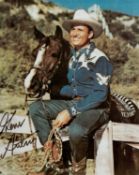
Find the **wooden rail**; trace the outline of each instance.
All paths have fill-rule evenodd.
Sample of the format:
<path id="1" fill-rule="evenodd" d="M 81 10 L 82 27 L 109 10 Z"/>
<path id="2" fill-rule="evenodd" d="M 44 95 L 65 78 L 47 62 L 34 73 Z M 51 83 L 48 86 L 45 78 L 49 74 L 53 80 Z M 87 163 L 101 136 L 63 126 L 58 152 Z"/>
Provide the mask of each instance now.
<path id="1" fill-rule="evenodd" d="M 118 123 L 112 122 L 111 121 L 104 127 L 102 133 L 102 129 L 97 131 L 95 135 L 95 143 L 97 144 L 96 163 L 95 175 L 114 175 L 113 151 L 113 141 L 123 141 L 127 143 L 129 145 L 139 149 L 139 125 L 131 124 Z M 7 143 L 1 143 L 0 146 L 0 160 L 2 156 L 3 158 L 10 156 L 17 154 L 20 154 L 31 150 L 34 149 L 34 144 L 31 143 L 35 141 L 36 148 L 39 148 L 38 149 L 42 147 L 41 143 L 39 142 L 39 138 L 36 136 L 36 140 L 31 140 L 35 138 L 33 136 L 32 138 L 32 133 L 36 135 L 35 131 L 33 124 L 30 119 L 26 116 L 22 116 L 9 114 L 0 114 L 0 133 L 13 133 L 13 136 L 18 133 L 25 134 L 29 134 L 27 139 L 21 138 L 18 140 L 20 141 L 14 142 L 14 145 L 18 145 L 17 146 L 12 152 L 10 151 L 5 151 L 7 147 Z M 62 141 L 66 141 L 69 139 L 68 138 L 65 133 L 63 136 L 64 131 L 61 133 Z M 8 147 L 10 148 L 13 146 L 13 143 L 8 143 Z M 26 144 L 26 143 L 30 143 L 31 144 Z M 23 148 L 22 146 L 23 144 L 24 146 Z M 30 136 L 31 133 L 31 138 Z"/>
<path id="2" fill-rule="evenodd" d="M 96 134 L 95 139 L 98 143 L 99 142 L 96 155 L 96 162 L 95 175 L 114 175 L 114 169 L 113 150 L 113 141 L 123 141 L 128 143 L 127 144 L 129 145 L 139 149 L 139 125 L 132 124 L 118 123 L 112 122 L 110 121 L 100 136 L 100 132 L 99 134 L 99 138 L 97 135 L 97 131 Z M 129 143 L 127 142 L 131 142 L 132 143 Z M 97 139 L 98 139 L 100 140 L 98 141 Z"/>

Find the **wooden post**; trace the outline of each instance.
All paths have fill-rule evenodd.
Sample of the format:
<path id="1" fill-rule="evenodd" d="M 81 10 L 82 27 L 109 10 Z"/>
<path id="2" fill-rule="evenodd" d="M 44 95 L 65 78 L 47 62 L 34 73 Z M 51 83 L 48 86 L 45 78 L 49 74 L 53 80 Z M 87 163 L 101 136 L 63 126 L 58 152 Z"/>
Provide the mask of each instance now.
<path id="1" fill-rule="evenodd" d="M 121 123 L 109 122 L 107 127 L 105 128 L 104 133 L 102 130 L 102 134 L 101 139 L 99 136 L 99 140 L 100 140 L 98 145 L 96 159 L 96 164 L 95 175 L 114 175 L 114 169 L 113 150 L 113 141 L 123 141 L 129 145 L 138 149 L 139 149 L 139 135 L 136 133 L 139 133 L 139 125 L 133 124 Z"/>
<path id="2" fill-rule="evenodd" d="M 109 122 L 107 127 L 105 129 L 102 135 L 101 140 L 98 146 L 97 154 L 96 158 L 96 162 L 95 175 L 114 175 L 114 170 L 113 153 L 113 140 L 112 136 L 113 134 L 112 130 L 112 126 L 111 122 Z"/>

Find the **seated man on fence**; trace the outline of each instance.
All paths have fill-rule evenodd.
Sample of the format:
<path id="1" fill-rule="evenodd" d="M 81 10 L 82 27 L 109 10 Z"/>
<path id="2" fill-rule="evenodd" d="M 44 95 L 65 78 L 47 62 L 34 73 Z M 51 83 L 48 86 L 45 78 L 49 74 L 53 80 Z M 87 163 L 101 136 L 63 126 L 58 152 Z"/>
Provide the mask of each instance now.
<path id="1" fill-rule="evenodd" d="M 109 117 L 108 113 L 109 109 L 109 104 L 110 82 L 112 74 L 112 65 L 108 57 L 101 51 L 97 48 L 92 40 L 93 38 L 97 38 L 102 32 L 102 28 L 100 24 L 96 19 L 91 16 L 83 9 L 79 9 L 74 13 L 73 19 L 64 21 L 63 26 L 69 33 L 70 40 L 71 46 L 71 58 L 69 62 L 68 74 L 67 75 L 69 84 L 68 84 L 61 88 L 60 94 L 71 98 L 71 100 L 53 100 L 39 101 L 32 103 L 30 107 L 29 112 L 39 136 L 41 143 L 47 148 L 47 140 L 52 127 L 59 128 L 63 127 L 65 125 L 69 125 L 69 140 L 72 152 L 72 168 L 71 173 L 75 175 L 85 175 L 86 161 L 86 156 L 88 145 L 88 135 L 108 121 Z M 33 175 L 43 175 L 48 174 L 47 171 L 45 171 L 38 173 L 33 173 Z M 52 126 L 52 120 L 54 121 Z"/>

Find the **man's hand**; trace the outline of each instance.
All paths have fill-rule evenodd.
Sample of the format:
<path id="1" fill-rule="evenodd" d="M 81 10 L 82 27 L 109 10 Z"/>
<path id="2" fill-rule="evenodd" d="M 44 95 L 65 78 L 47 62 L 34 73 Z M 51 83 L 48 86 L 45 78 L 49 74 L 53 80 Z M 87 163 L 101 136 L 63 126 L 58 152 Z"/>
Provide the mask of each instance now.
<path id="1" fill-rule="evenodd" d="M 53 127 L 57 127 L 55 128 L 59 127 L 58 128 L 63 126 L 69 123 L 70 120 L 72 119 L 69 112 L 67 111 L 69 110 L 64 110 L 58 114 L 57 117 L 53 122 Z"/>

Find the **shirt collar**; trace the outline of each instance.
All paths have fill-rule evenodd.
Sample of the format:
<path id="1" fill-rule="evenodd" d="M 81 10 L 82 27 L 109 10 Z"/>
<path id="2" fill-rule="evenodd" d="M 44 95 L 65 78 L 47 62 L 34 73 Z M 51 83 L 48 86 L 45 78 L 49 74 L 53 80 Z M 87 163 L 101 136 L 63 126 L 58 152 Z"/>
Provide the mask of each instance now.
<path id="1" fill-rule="evenodd" d="M 85 54 L 86 57 L 89 57 L 92 51 L 94 50 L 95 46 L 94 42 L 89 43 L 85 48 L 83 48 L 79 49 L 78 52 L 75 48 L 71 48 L 71 55 L 76 57 L 76 58 L 83 54 Z"/>

